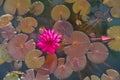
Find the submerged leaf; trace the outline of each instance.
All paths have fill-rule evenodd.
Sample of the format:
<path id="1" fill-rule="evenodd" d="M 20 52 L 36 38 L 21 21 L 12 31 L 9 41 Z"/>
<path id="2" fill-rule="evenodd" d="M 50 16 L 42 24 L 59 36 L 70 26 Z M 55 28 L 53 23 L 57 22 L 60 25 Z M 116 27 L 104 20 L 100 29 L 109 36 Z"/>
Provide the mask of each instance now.
<path id="1" fill-rule="evenodd" d="M 51 15 L 54 21 L 55 20 L 56 21 L 62 19 L 60 18 L 67 20 L 70 16 L 70 10 L 64 5 L 57 5 L 54 7 L 53 8 L 51 12 Z"/>

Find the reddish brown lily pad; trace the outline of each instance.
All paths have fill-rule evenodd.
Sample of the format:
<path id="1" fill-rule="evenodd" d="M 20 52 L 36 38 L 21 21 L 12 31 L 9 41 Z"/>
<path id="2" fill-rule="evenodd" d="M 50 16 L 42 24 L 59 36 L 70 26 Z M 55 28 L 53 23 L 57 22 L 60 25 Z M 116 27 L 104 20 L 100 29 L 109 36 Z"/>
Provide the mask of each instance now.
<path id="1" fill-rule="evenodd" d="M 89 52 L 87 54 L 88 59 L 91 61 L 95 63 L 100 63 L 104 62 L 107 58 L 109 53 L 108 54 L 108 50 L 106 46 L 102 43 L 99 42 L 95 42 L 91 44 L 89 50 Z"/>

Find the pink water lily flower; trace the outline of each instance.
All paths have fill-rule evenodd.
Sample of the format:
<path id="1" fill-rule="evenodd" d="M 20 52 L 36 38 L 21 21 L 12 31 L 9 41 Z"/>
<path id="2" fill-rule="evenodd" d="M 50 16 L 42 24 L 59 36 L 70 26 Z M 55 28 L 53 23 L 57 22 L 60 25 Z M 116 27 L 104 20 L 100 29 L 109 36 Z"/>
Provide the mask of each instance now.
<path id="1" fill-rule="evenodd" d="M 41 48 L 43 52 L 49 52 L 50 54 L 54 54 L 56 49 L 60 46 L 59 42 L 61 41 L 62 35 L 57 34 L 53 29 L 51 30 L 46 30 L 45 27 L 41 35 L 38 36 L 38 40 L 39 39 L 37 43 L 37 47 Z"/>

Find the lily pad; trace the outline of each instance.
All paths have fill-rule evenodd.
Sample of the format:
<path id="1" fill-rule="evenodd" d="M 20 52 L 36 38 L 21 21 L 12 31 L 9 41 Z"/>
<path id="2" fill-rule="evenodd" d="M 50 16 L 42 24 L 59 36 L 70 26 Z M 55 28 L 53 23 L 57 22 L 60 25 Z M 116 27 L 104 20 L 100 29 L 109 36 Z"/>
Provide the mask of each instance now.
<path id="1" fill-rule="evenodd" d="M 113 37 L 111 38 L 115 38 L 109 42 L 108 45 L 110 48 L 116 51 L 120 51 L 120 45 L 119 47 L 120 43 L 120 33 L 119 29 L 120 31 L 120 26 L 114 26 L 110 27 L 107 31 L 108 36 Z"/>
<path id="2" fill-rule="evenodd" d="M 8 48 L 8 52 L 10 56 L 11 56 L 13 60 L 24 60 L 27 53 L 32 50 L 35 49 L 35 43 L 33 39 L 31 39 L 27 41 L 28 37 L 26 34 L 21 33 L 16 35 L 9 41 L 7 48 Z"/>
<path id="3" fill-rule="evenodd" d="M 57 21 L 56 21 L 53 27 L 56 32 L 62 35 L 64 36 L 62 37 L 66 36 L 70 36 L 73 31 L 73 27 L 71 23 L 65 20 L 59 20 Z"/>
<path id="4" fill-rule="evenodd" d="M 72 33 L 70 37 L 65 37 L 63 41 L 65 42 L 63 43 L 71 44 L 65 47 L 64 47 L 63 51 L 64 50 L 66 55 L 69 56 L 81 56 L 85 55 L 88 50 L 90 43 L 88 36 L 84 33 L 80 31 L 76 31 L 72 32 Z"/>
<path id="5" fill-rule="evenodd" d="M 11 62 L 12 60 L 9 54 L 8 53 L 7 49 L 3 46 L 5 45 L 0 45 L 0 64 L 1 64 L 5 62 Z"/>
<path id="6" fill-rule="evenodd" d="M 98 42 L 95 42 L 91 44 L 89 50 L 87 54 L 88 59 L 92 62 L 96 63 L 100 63 L 104 62 L 107 58 L 109 53 L 108 54 L 108 50 L 106 46 L 102 43 Z"/>
<path id="7" fill-rule="evenodd" d="M 90 7 L 91 7 L 88 1 L 86 0 L 77 0 L 73 5 L 73 7 L 72 8 L 74 13 L 76 14 L 80 12 L 79 16 L 80 15 L 87 15 L 90 11 Z"/>
<path id="8" fill-rule="evenodd" d="M 67 62 L 71 64 L 71 68 L 75 71 L 79 71 L 84 69 L 86 65 L 87 61 L 86 60 L 86 56 L 85 55 L 83 56 L 79 56 L 75 57 L 67 56 Z"/>
<path id="9" fill-rule="evenodd" d="M 83 79 L 85 80 L 100 80 L 100 78 L 99 77 L 95 75 L 91 75 L 90 79 L 88 76 Z"/>
<path id="10" fill-rule="evenodd" d="M 1 16 L 0 19 L 0 28 L 3 28 L 12 23 L 9 23 L 12 21 L 14 17 L 12 15 L 8 14 L 5 14 Z"/>
<path id="11" fill-rule="evenodd" d="M 4 4 L 4 9 L 5 13 L 8 13 L 14 15 L 16 12 L 17 10 L 18 15 L 23 15 L 28 12 L 29 9 L 31 4 L 31 0 L 16 0 L 10 1 L 12 0 L 6 0 Z"/>
<path id="12" fill-rule="evenodd" d="M 62 64 L 64 65 L 59 65 L 55 71 L 54 74 L 58 79 L 63 79 L 67 78 L 71 75 L 73 71 L 71 67 L 70 68 L 70 64 Z"/>
<path id="13" fill-rule="evenodd" d="M 57 5 L 54 7 L 53 8 L 51 12 L 51 15 L 52 19 L 56 21 L 62 19 L 67 20 L 70 16 L 70 12 L 69 8 L 68 8 L 64 5 Z"/>
<path id="14" fill-rule="evenodd" d="M 25 61 L 26 65 L 30 68 L 37 69 L 35 68 L 40 68 L 44 63 L 45 62 L 45 58 L 43 57 L 38 57 L 43 53 L 39 50 L 35 50 L 37 49 L 33 50 L 27 53 L 26 58 L 25 56 Z"/>
<path id="15" fill-rule="evenodd" d="M 111 15 L 116 18 L 120 18 L 120 7 L 113 7 L 110 11 Z"/>
<path id="16" fill-rule="evenodd" d="M 120 75 L 116 70 L 112 69 L 109 69 L 105 72 L 108 74 L 102 74 L 101 79 L 102 80 L 120 80 Z"/>
<path id="17" fill-rule="evenodd" d="M 21 31 L 27 33 L 31 33 L 35 30 L 34 27 L 35 29 L 38 25 L 38 23 L 36 19 L 32 17 L 25 17 L 27 18 L 23 18 L 20 22 L 17 28 L 18 31 Z"/>
<path id="18" fill-rule="evenodd" d="M 38 15 L 42 14 L 42 13 L 44 10 L 44 5 L 41 1 L 37 1 L 33 3 L 32 3 L 31 7 L 31 11 L 30 12 L 34 15 L 38 16 Z"/>

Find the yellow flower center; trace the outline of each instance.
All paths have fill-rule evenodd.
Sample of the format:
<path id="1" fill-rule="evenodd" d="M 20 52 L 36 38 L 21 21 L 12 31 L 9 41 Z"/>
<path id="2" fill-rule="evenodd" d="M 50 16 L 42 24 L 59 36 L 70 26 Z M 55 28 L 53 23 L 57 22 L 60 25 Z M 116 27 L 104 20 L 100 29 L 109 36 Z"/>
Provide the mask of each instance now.
<path id="1" fill-rule="evenodd" d="M 111 78 L 110 76 L 109 80 L 113 80 L 112 76 Z"/>
<path id="2" fill-rule="evenodd" d="M 24 49 L 23 48 L 25 47 L 24 44 L 20 44 L 20 48 Z"/>
<path id="3" fill-rule="evenodd" d="M 78 41 L 74 41 L 72 45 L 77 46 L 79 45 L 79 42 Z"/>
<path id="4" fill-rule="evenodd" d="M 18 1 L 16 4 L 16 8 L 18 8 L 20 5 Z"/>

